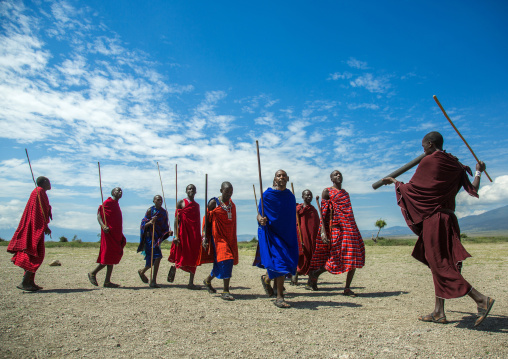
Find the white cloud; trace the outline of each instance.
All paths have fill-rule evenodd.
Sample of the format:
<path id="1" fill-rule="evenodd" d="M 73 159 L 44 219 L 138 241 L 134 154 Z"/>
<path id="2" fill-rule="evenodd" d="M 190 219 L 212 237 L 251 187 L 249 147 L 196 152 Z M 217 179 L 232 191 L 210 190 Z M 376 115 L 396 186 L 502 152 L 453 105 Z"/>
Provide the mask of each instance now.
<path id="1" fill-rule="evenodd" d="M 464 190 L 460 192 L 457 197 L 457 204 L 471 206 L 483 206 L 497 204 L 504 204 L 508 202 L 508 174 L 494 178 L 494 182 L 490 183 L 487 178 L 483 176 L 479 191 L 479 199 L 468 195 Z"/>
<path id="2" fill-rule="evenodd" d="M 384 93 L 392 87 L 389 82 L 387 77 L 380 77 L 376 78 L 370 73 L 366 73 L 368 74 L 362 75 L 349 82 L 352 87 L 363 87 L 370 92 L 375 93 Z"/>
<path id="3" fill-rule="evenodd" d="M 360 104 L 348 104 L 348 108 L 352 110 L 361 109 L 368 109 L 375 110 L 379 109 L 379 106 L 375 104 L 367 103 L 362 103 Z"/>
<path id="4" fill-rule="evenodd" d="M 348 79 L 352 78 L 353 74 L 346 72 L 341 73 L 339 72 L 334 72 L 336 73 L 331 73 L 327 79 L 328 80 L 335 80 L 344 79 Z"/>
<path id="5" fill-rule="evenodd" d="M 353 68 L 360 69 L 368 69 L 367 62 L 361 61 L 356 59 L 352 57 L 350 57 L 347 62 L 347 65 Z"/>

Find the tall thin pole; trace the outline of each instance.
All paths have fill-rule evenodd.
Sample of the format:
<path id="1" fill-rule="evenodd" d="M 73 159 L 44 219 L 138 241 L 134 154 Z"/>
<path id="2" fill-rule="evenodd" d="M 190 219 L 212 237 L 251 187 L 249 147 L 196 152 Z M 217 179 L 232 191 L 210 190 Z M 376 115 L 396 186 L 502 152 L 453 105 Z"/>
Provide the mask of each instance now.
<path id="1" fill-rule="evenodd" d="M 164 204 L 166 211 L 167 215 L 168 213 L 168 217 L 169 219 L 169 214 L 167 208 L 165 197 L 163 186 L 160 170 L 158 161 L 157 163 L 158 171 L 161 185 L 163 200 L 164 200 Z M 168 223 L 169 229 L 171 232 L 171 227 L 168 219 Z"/>
<path id="2" fill-rule="evenodd" d="M 207 235 L 208 221 L 208 174 L 205 174 L 205 221 L 204 225 L 205 241 L 207 244 L 208 248 L 207 249 L 209 255 L 210 253 L 210 251 L 211 243 L 208 243 Z"/>
<path id="3" fill-rule="evenodd" d="M 303 238 L 301 230 L 300 220 L 298 214 L 299 213 L 296 213 L 296 217 L 298 232 L 299 232 L 300 240 L 302 247 L 303 250 Z M 294 187 L 292 181 L 291 183 L 291 187 L 293 195 L 295 195 Z"/>
<path id="4" fill-rule="evenodd" d="M 104 221 L 105 226 L 107 227 L 107 222 L 105 214 L 104 204 L 103 195 L 102 186 L 101 177 L 100 162 L 98 162 L 99 179 L 100 183 L 100 188 L 101 196 L 102 206 Z"/>
<path id="5" fill-rule="evenodd" d="M 256 193 L 255 186 L 253 183 L 253 189 L 255 201 L 257 212 L 258 214 L 259 212 L 259 210 L 257 198 Z"/>
<path id="6" fill-rule="evenodd" d="M 472 149 L 451 120 L 437 98 L 436 95 L 432 95 L 435 101 L 438 105 L 449 122 L 456 132 L 466 145 L 478 163 L 480 163 L 480 161 Z M 484 171 L 488 179 L 492 182 L 492 180 L 488 174 L 486 170 Z"/>
<path id="7" fill-rule="evenodd" d="M 151 258 L 150 275 L 150 285 L 153 281 L 153 261 L 154 247 L 154 243 L 155 223 L 152 223 L 152 233 L 151 250 Z"/>
<path id="8" fill-rule="evenodd" d="M 256 140 L 257 156 L 258 166 L 258 170 L 260 187 L 260 191 L 261 207 L 261 216 L 264 217 L 264 213 L 263 194 L 262 178 L 261 171 L 261 165 L 260 160 L 259 145 L 258 140 Z"/>
<path id="9" fill-rule="evenodd" d="M 40 199 L 39 190 L 36 188 L 38 187 L 35 180 L 31 164 L 28 153 L 27 149 L 25 147 L 25 150 L 31 173 L 35 187 L 37 194 L 38 201 L 40 205 L 41 210 L 44 220 L 49 222 L 49 216 L 48 218 L 46 217 L 42 203 L 42 200 Z M 50 232 L 50 234 L 49 233 L 51 239 L 52 237 Z"/>
<path id="10" fill-rule="evenodd" d="M 175 209 L 176 213 L 175 220 L 175 228 L 174 239 L 178 240 L 179 223 L 178 222 L 178 185 L 177 164 L 175 164 Z"/>

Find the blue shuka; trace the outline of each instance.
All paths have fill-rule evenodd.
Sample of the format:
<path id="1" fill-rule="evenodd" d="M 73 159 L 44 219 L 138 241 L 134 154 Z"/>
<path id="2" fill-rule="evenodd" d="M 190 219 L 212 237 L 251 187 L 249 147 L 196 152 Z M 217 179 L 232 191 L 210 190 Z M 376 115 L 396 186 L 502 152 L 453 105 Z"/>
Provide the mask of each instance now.
<path id="1" fill-rule="evenodd" d="M 152 241 L 152 226 L 146 227 L 146 225 L 154 216 L 158 216 L 154 226 L 155 227 L 154 240 L 153 259 L 162 258 L 162 253 L 160 247 L 161 242 L 169 237 L 169 224 L 167 211 L 163 208 L 157 209 L 154 205 L 147 210 L 144 218 L 142 219 L 140 229 L 140 244 L 137 251 L 145 255 L 146 267 L 150 267 L 151 263 Z"/>
<path id="2" fill-rule="evenodd" d="M 288 188 L 283 191 L 269 188 L 263 193 L 264 215 L 268 220 L 265 226 L 258 225 L 258 240 L 259 258 L 255 258 L 254 265 L 262 268 L 266 268 L 270 279 L 288 274 L 295 275 L 299 258 L 296 219 L 296 202 L 295 197 Z M 261 212 L 261 200 L 258 208 Z"/>

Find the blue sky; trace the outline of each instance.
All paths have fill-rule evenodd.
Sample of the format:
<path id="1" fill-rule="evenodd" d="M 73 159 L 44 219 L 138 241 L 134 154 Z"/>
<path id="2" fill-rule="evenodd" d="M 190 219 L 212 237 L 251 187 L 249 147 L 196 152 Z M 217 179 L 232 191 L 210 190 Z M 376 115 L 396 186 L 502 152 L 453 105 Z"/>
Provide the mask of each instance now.
<path id="1" fill-rule="evenodd" d="M 105 196 L 116 185 L 125 189 L 121 203 L 126 234 L 136 235 L 142 217 L 154 194 L 161 193 L 156 162 L 160 164 L 168 208 L 173 214 L 175 199 L 175 164 L 179 164 L 178 199 L 185 197 L 185 184 L 194 183 L 198 190 L 197 198 L 203 206 L 205 173 L 209 174 L 209 196 L 217 195 L 221 181 L 232 181 L 239 218 L 238 234 L 256 234 L 257 227 L 251 184 L 258 184 L 255 140 L 260 142 L 264 186 L 269 186 L 277 169 L 286 169 L 298 195 L 308 187 L 316 195 L 330 185 L 329 173 L 336 168 L 344 174 L 344 188 L 349 192 L 360 229 L 373 229 L 376 220 L 383 217 L 391 227 L 404 224 L 391 187 L 373 191 L 371 184 L 421 153 L 421 139 L 428 131 L 437 130 L 445 136 L 445 148 L 472 167 L 475 161 L 435 104 L 431 95 L 437 95 L 446 110 L 486 166 L 494 182 L 489 184 L 484 176 L 479 201 L 459 193 L 456 212 L 460 216 L 478 214 L 506 204 L 508 197 L 508 56 L 507 27 L 508 4 L 504 1 L 397 1 L 385 2 L 303 1 L 259 2 L 121 1 L 89 1 L 0 1 L 0 180 L 0 235 L 8 240 L 14 231 L 33 185 L 23 149 L 28 147 L 35 175 L 49 176 L 54 187 L 49 193 L 54 215 L 53 230 L 57 236 L 89 231 L 91 241 L 99 230 L 95 215 L 100 201 L 97 164 L 100 160 Z M 412 170 L 400 178 L 410 180 Z"/>

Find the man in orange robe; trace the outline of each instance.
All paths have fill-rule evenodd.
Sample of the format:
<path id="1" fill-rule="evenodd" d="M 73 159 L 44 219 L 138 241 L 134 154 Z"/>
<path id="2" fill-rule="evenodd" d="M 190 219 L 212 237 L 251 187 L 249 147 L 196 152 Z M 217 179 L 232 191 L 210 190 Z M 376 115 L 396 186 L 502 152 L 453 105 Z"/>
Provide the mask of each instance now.
<path id="1" fill-rule="evenodd" d="M 224 284 L 223 291 L 221 298 L 232 302 L 234 298 L 229 291 L 229 287 L 233 266 L 238 264 L 237 230 L 236 215 L 236 207 L 231 198 L 233 193 L 233 185 L 229 182 L 223 182 L 220 191 L 222 196 L 212 198 L 208 204 L 208 216 L 207 233 L 204 239 L 202 253 L 207 251 L 208 246 L 211 246 L 210 251 L 213 252 L 213 269 L 210 274 L 203 282 L 209 293 L 215 293 L 216 291 L 211 284 L 213 278 L 223 279 Z M 201 263 L 208 263 L 212 262 L 206 255 L 202 255 L 201 259 Z"/>
<path id="2" fill-rule="evenodd" d="M 48 224 L 52 218 L 51 208 L 46 191 L 51 190 L 51 184 L 48 178 L 42 176 L 37 178 L 37 187 L 33 190 L 27 203 L 18 227 L 11 240 L 7 248 L 7 251 L 14 254 L 11 260 L 15 265 L 24 269 L 25 271 L 22 282 L 17 288 L 27 291 L 36 291 L 43 288 L 35 284 L 34 279 L 36 272 L 44 260 L 45 254 L 45 249 L 44 238 L 45 234 L 51 234 Z"/>

